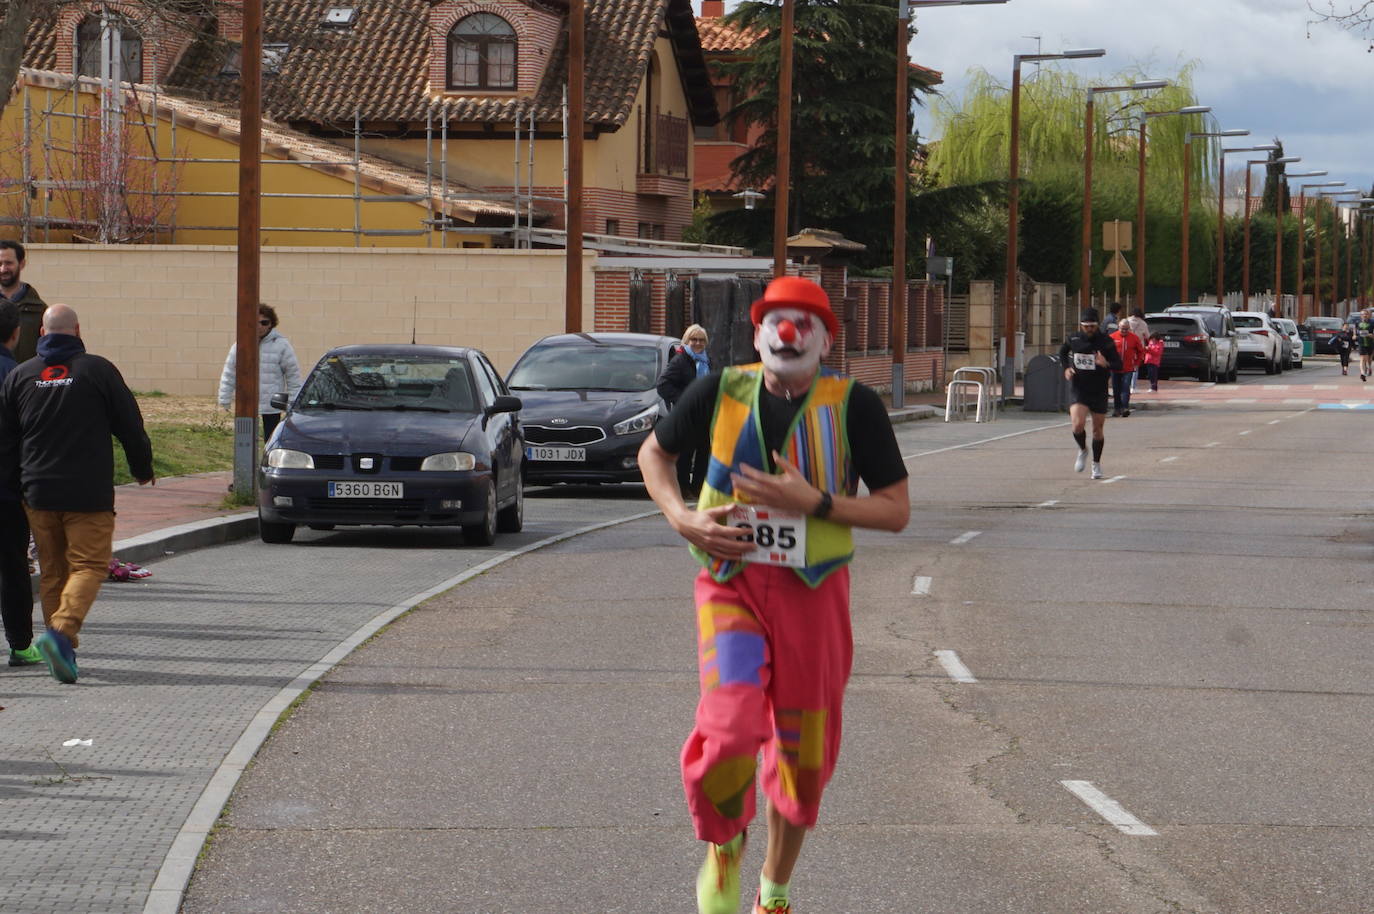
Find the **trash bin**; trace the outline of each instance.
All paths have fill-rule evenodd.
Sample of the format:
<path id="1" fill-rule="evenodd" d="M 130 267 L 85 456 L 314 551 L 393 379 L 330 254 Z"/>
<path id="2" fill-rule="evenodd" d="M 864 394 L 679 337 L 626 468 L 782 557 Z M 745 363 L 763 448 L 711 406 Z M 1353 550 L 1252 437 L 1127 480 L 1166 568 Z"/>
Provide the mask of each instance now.
<path id="1" fill-rule="evenodd" d="M 1304 358 L 1310 357 L 1314 355 L 1314 341 L 1310 339 L 1306 339 L 1302 341 L 1303 347 L 1303 354 Z"/>
<path id="2" fill-rule="evenodd" d="M 1070 382 L 1064 378 L 1063 369 L 1057 356 L 1037 355 L 1028 362 L 1024 375 L 1024 391 L 1023 410 L 1028 411 L 1048 411 L 1059 412 L 1064 411 L 1071 400 L 1068 389 Z"/>

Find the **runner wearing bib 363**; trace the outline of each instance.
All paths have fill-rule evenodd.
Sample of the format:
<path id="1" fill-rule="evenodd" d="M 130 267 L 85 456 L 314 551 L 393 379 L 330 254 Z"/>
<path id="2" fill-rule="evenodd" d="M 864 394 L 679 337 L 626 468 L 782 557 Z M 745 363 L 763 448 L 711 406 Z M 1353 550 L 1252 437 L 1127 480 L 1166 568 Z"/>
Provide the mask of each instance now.
<path id="1" fill-rule="evenodd" d="M 1087 463 L 1086 423 L 1091 412 L 1093 429 L 1092 454 L 1092 479 L 1105 478 L 1100 463 L 1105 443 L 1105 429 L 1109 379 L 1112 373 L 1122 369 L 1121 357 L 1111 337 L 1100 331 L 1098 311 L 1089 307 L 1080 315 L 1080 330 L 1071 334 L 1061 346 L 1059 357 L 1066 376 L 1071 381 L 1075 392 L 1075 401 L 1070 407 L 1073 437 L 1078 447 L 1074 469 L 1082 473 Z"/>
<path id="2" fill-rule="evenodd" d="M 789 882 L 807 830 L 816 824 L 820 799 L 838 755 L 844 692 L 852 662 L 848 565 L 853 553 L 852 527 L 901 531 L 909 518 L 907 472 L 883 403 L 871 389 L 820 367 L 839 327 L 825 292 L 809 280 L 786 276 L 773 281 L 751 311 L 761 363 L 727 368 L 696 380 L 640 448 L 639 463 L 649 492 L 702 567 L 695 584 L 700 695 L 693 730 L 680 753 L 683 783 L 697 836 L 709 845 L 696 885 L 699 914 L 735 914 L 740 904 L 739 874 L 747 828 L 754 815 L 756 774 L 767 799 L 768 840 L 754 912 L 764 914 L 790 913 Z M 685 506 L 674 473 L 676 455 L 709 441 L 710 462 L 696 510 Z"/>

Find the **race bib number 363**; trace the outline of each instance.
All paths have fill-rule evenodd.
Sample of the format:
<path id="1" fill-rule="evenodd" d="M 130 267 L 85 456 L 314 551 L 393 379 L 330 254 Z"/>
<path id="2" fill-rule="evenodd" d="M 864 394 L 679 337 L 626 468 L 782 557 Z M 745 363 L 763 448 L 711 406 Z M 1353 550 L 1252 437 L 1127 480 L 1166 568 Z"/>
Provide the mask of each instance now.
<path id="1" fill-rule="evenodd" d="M 728 516 L 729 525 L 749 530 L 747 541 L 754 543 L 754 550 L 743 557 L 746 562 L 791 567 L 804 567 L 806 552 L 806 517 L 800 513 L 755 505 L 735 504 Z"/>
<path id="2" fill-rule="evenodd" d="M 1073 366 L 1076 370 L 1083 371 L 1089 371 L 1097 369 L 1096 362 L 1095 353 L 1073 353 Z"/>

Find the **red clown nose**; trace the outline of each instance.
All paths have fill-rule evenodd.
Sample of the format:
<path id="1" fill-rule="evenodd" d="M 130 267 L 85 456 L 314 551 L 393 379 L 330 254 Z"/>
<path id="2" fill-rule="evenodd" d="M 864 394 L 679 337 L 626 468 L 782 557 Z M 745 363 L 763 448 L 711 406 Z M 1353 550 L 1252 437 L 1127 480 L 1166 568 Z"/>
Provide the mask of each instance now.
<path id="1" fill-rule="evenodd" d="M 778 336 L 781 341 L 785 343 L 792 343 L 797 337 L 797 329 L 795 325 L 792 321 L 784 319 L 778 322 L 777 329 Z"/>

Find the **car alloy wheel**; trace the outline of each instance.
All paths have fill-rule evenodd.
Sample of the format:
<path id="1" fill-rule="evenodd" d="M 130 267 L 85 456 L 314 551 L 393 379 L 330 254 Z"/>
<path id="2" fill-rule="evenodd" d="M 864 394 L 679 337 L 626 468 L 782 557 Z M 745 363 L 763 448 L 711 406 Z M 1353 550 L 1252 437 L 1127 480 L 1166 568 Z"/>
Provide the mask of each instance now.
<path id="1" fill-rule="evenodd" d="M 525 496 L 523 481 L 516 485 L 516 492 L 514 500 L 511 504 L 500 510 L 497 519 L 497 528 L 499 532 L 508 533 L 519 533 L 523 527 L 523 513 Z"/>
<path id="2" fill-rule="evenodd" d="M 464 525 L 462 528 L 466 542 L 470 545 L 477 545 L 488 546 L 494 543 L 497 530 L 497 522 L 496 489 L 493 481 L 489 478 L 486 483 L 485 504 L 485 509 L 482 522 L 474 525 Z"/>

